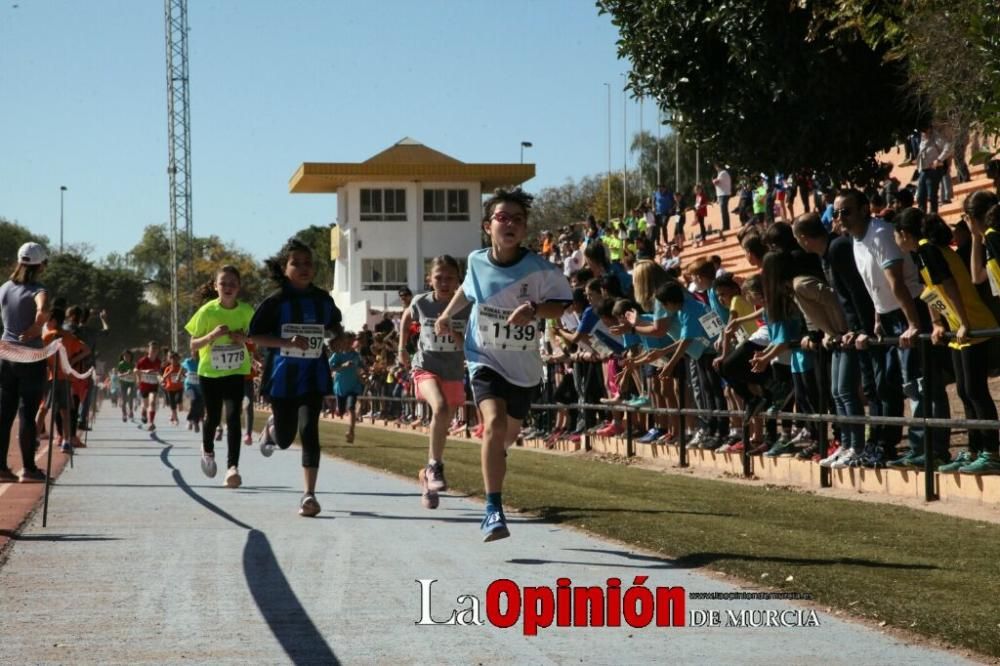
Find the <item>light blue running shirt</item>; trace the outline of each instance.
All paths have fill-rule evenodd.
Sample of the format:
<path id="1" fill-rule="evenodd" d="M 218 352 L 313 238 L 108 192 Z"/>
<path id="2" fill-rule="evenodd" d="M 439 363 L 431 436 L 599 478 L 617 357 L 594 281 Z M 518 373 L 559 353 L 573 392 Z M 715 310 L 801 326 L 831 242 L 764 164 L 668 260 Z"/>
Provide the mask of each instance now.
<path id="1" fill-rule="evenodd" d="M 471 376 L 479 367 L 488 367 L 499 374 L 512 384 L 525 387 L 535 386 L 541 381 L 543 370 L 539 347 L 542 330 L 540 320 L 524 326 L 507 325 L 506 320 L 512 311 L 524 303 L 572 302 L 572 293 L 569 283 L 558 266 L 525 249 L 521 258 L 509 265 L 497 265 L 490 257 L 490 248 L 485 248 L 471 253 L 468 258 L 466 276 L 461 288 L 466 298 L 473 304 L 465 337 L 465 355 Z"/>

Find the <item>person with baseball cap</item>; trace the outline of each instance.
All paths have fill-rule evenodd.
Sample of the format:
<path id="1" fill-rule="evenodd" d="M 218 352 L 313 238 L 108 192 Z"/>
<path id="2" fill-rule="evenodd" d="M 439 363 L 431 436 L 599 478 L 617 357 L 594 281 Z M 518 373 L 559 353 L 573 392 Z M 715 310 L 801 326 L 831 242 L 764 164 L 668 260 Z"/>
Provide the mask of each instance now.
<path id="1" fill-rule="evenodd" d="M 34 463 L 37 435 L 35 418 L 44 390 L 47 363 L 43 360 L 29 363 L 0 359 L 0 483 L 45 481 L 45 475 Z M 42 331 L 49 317 L 49 296 L 40 279 L 48 260 L 46 249 L 38 243 L 26 242 L 18 249 L 17 265 L 7 282 L 0 286 L 0 315 L 3 325 L 2 340 L 10 345 L 39 350 L 42 346 Z M 23 468 L 19 476 L 15 476 L 7 464 L 11 430 L 15 418 L 19 415 L 19 442 Z"/>

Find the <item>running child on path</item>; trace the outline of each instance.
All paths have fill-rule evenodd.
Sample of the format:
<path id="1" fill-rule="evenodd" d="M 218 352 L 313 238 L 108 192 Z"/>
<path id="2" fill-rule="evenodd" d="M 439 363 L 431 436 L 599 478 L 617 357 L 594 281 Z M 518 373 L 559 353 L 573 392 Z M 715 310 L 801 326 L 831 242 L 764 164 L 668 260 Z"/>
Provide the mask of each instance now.
<path id="1" fill-rule="evenodd" d="M 451 332 L 443 337 L 435 332 L 434 323 L 451 301 L 460 283 L 461 273 L 457 260 L 448 255 L 441 255 L 432 260 L 430 268 L 430 283 L 433 290 L 419 295 L 404 312 L 400 324 L 400 331 L 408 331 L 411 321 L 420 324 L 417 350 L 412 361 L 406 348 L 406 335 L 400 335 L 398 354 L 399 363 L 412 368 L 417 398 L 426 402 L 432 410 L 428 462 L 418 475 L 422 486 L 422 504 L 427 508 L 437 508 L 439 501 L 438 493 L 448 489 L 444 474 L 443 454 L 450 422 L 459 408 L 465 401 L 464 375 L 465 369 L 465 357 L 462 348 L 471 305 L 467 305 L 451 318 Z"/>
<path id="2" fill-rule="evenodd" d="M 329 359 L 329 366 L 334 375 L 334 393 L 336 401 L 336 415 L 341 418 L 345 413 L 349 413 L 349 427 L 345 437 L 345 442 L 350 443 L 354 441 L 356 417 L 356 398 L 364 392 L 364 387 L 360 379 L 359 372 L 363 362 L 360 354 L 356 349 L 356 336 L 352 333 L 346 333 L 333 344 L 334 352 Z"/>
<path id="3" fill-rule="evenodd" d="M 320 454 L 318 426 L 324 397 L 330 393 L 330 370 L 323 349 L 328 330 L 334 339 L 341 334 L 341 313 L 328 293 L 312 284 L 315 273 L 312 249 L 295 238 L 289 240 L 277 255 L 266 262 L 272 278 L 280 287 L 258 306 L 250 325 L 251 340 L 258 348 L 267 350 L 267 358 L 262 378 L 261 394 L 270 398 L 272 413 L 261 434 L 261 453 L 268 458 L 276 446 L 284 450 L 292 444 L 297 430 L 300 436 L 305 489 L 298 514 L 305 517 L 314 517 L 322 510 L 315 496 Z"/>
<path id="4" fill-rule="evenodd" d="M 142 426 L 148 424 L 148 432 L 155 432 L 155 418 L 162 362 L 160 358 L 160 345 L 154 341 L 149 341 L 147 348 L 147 354 L 138 360 L 135 367 L 135 373 L 138 382 L 141 405 L 141 416 Z"/>
<path id="5" fill-rule="evenodd" d="M 183 371 L 181 364 L 180 355 L 176 352 L 171 352 L 168 365 L 164 367 L 161 374 L 163 387 L 167 405 L 171 411 L 170 424 L 179 425 L 178 410 L 181 406 L 184 388 Z"/>
<path id="6" fill-rule="evenodd" d="M 184 360 L 181 364 L 185 372 L 184 377 L 184 391 L 189 403 L 189 407 L 187 415 L 188 429 L 200 433 L 201 422 L 204 417 L 204 401 L 200 383 L 200 379 L 197 373 L 200 357 L 199 351 L 191 351 L 190 356 Z"/>
<path id="7" fill-rule="evenodd" d="M 508 537 L 509 533 L 502 507 L 502 488 L 506 470 L 506 449 L 516 441 L 543 374 L 539 342 L 541 335 L 539 319 L 558 318 L 573 300 L 569 283 L 559 268 L 521 245 L 527 234 L 528 215 L 533 198 L 519 189 L 498 190 L 484 204 L 485 214 L 482 227 L 490 239 L 490 247 L 469 254 L 467 273 L 461 288 L 435 323 L 436 335 L 447 336 L 453 333 L 451 320 L 469 304 L 473 304 L 464 348 L 469 368 L 474 399 L 481 411 L 484 424 L 481 460 L 487 504 L 481 530 L 486 542 Z"/>
<path id="8" fill-rule="evenodd" d="M 191 335 L 191 350 L 199 352 L 198 374 L 205 404 L 205 421 L 202 433 L 202 471 L 210 478 L 214 478 L 217 471 L 214 453 L 214 433 L 221 421 L 223 407 L 225 407 L 227 422 L 227 473 L 223 484 L 230 488 L 238 488 L 243 481 L 238 469 L 241 447 L 240 411 L 244 395 L 244 376 L 250 372 L 251 356 L 246 346 L 247 331 L 253 314 L 252 306 L 237 299 L 241 288 L 241 275 L 234 266 L 226 265 L 217 270 L 214 282 L 203 287 L 201 292 L 206 301 L 185 326 L 185 330 Z"/>
<path id="9" fill-rule="evenodd" d="M 116 369 L 121 387 L 121 397 L 122 421 L 134 420 L 134 405 L 136 394 L 136 382 L 133 353 L 129 350 L 124 350 L 121 355 L 118 363 Z"/>

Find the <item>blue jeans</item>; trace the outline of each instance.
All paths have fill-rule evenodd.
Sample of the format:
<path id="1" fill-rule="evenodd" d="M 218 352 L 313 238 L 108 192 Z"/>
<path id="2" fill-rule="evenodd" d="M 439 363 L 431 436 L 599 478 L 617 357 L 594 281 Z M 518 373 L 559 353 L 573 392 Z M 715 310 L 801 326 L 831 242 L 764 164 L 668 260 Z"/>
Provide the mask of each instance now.
<path id="1" fill-rule="evenodd" d="M 938 192 L 941 182 L 943 173 L 941 169 L 923 169 L 919 173 L 917 188 L 917 201 L 919 208 L 926 213 L 928 209 L 928 200 L 930 204 L 930 212 L 936 213 L 938 210 Z"/>
<path id="2" fill-rule="evenodd" d="M 722 226 L 722 231 L 730 231 L 730 212 L 728 208 L 729 205 L 730 195 L 720 195 L 718 198 L 718 202 L 720 207 Z"/>
<path id="3" fill-rule="evenodd" d="M 876 371 L 876 382 L 879 395 L 889 409 L 887 416 L 902 416 L 903 398 L 908 398 L 912 417 L 917 418 L 950 418 L 950 409 L 939 364 L 931 363 L 931 367 L 923 370 L 931 374 L 933 390 L 929 395 L 925 388 L 924 376 L 920 366 L 919 350 L 915 348 L 905 349 L 893 346 L 884 348 L 884 354 L 873 353 L 873 358 Z M 901 309 L 880 316 L 885 336 L 896 337 L 906 331 L 908 325 Z M 947 457 L 950 434 L 949 429 L 935 428 L 932 434 L 932 445 L 938 456 Z M 908 430 L 908 439 L 912 453 L 920 453 L 924 451 L 922 426 L 911 426 Z M 888 449 L 900 441 L 901 427 L 885 427 L 882 432 L 887 433 L 884 443 Z M 929 329 L 929 314 L 925 305 L 918 299 L 915 304 L 921 319 L 921 330 Z"/>
<path id="4" fill-rule="evenodd" d="M 853 349 L 837 349 L 832 352 L 831 365 L 831 392 L 835 407 L 836 414 L 844 416 L 864 416 L 864 411 L 858 393 L 858 389 L 861 372 L 860 352 Z M 864 424 L 840 424 L 841 445 L 852 448 L 858 454 L 862 453 L 865 443 L 865 433 Z"/>

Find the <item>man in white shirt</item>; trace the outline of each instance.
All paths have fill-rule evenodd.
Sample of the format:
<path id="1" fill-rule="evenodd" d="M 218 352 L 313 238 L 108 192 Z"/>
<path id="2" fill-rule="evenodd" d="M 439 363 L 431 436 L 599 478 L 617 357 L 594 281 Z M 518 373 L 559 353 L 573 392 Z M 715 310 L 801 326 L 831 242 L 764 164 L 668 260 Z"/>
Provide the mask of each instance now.
<path id="1" fill-rule="evenodd" d="M 714 165 L 717 172 L 716 177 L 712 179 L 716 192 L 717 199 L 720 206 L 722 218 L 722 232 L 730 231 L 730 215 L 728 207 L 730 197 L 732 193 L 732 186 L 730 174 L 721 163 L 717 162 Z"/>
<path id="2" fill-rule="evenodd" d="M 913 259 L 896 244 L 892 225 L 879 218 L 871 218 L 867 197 L 859 190 L 843 190 L 834 201 L 834 215 L 853 238 L 854 258 L 861 278 L 872 298 L 876 315 L 875 336 L 899 337 L 899 344 L 875 349 L 872 354 L 875 371 L 876 391 L 882 404 L 882 415 L 903 416 L 903 396 L 910 398 L 911 413 L 915 417 L 948 418 L 950 413 L 944 383 L 934 367 L 921 369 L 919 355 L 912 348 L 919 334 L 930 330 L 930 317 L 926 305 L 919 297 L 922 290 Z M 891 467 L 923 466 L 923 428 L 911 426 L 908 431 L 911 452 L 902 458 L 886 463 Z M 892 458 L 902 433 L 901 428 L 887 427 L 883 429 L 883 460 Z M 948 430 L 933 429 L 934 456 L 943 462 L 948 460 Z M 925 373 L 933 373 L 933 394 L 927 395 L 924 383 Z M 868 339 L 862 334 L 857 343 L 863 347 Z"/>

